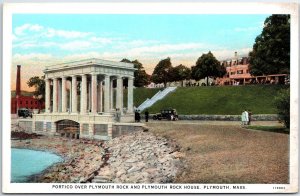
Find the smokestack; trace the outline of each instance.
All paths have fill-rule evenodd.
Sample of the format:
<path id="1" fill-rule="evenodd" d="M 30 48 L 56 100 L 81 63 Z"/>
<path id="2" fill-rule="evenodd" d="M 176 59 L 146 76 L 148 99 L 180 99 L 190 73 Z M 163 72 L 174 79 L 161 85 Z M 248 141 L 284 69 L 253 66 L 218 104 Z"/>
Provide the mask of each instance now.
<path id="1" fill-rule="evenodd" d="M 16 97 L 19 97 L 21 93 L 21 80 L 20 82 L 21 78 L 20 74 L 21 70 L 21 65 L 17 65 L 17 71 L 16 86 Z"/>

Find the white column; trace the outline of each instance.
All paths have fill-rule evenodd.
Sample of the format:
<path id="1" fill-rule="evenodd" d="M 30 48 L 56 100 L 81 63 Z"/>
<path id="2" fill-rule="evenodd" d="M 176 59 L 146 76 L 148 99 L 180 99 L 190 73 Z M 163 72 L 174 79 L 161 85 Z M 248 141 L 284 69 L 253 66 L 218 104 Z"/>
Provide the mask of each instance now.
<path id="1" fill-rule="evenodd" d="M 80 106 L 80 113 L 82 114 L 86 114 L 87 112 L 87 77 L 86 75 L 82 75 L 81 88 Z"/>
<path id="2" fill-rule="evenodd" d="M 102 81 L 100 81 L 98 85 L 98 94 L 99 92 L 98 97 L 98 111 L 101 112 L 103 111 L 102 99 L 103 93 L 102 91 L 103 91 L 102 87 L 103 89 Z"/>
<path id="3" fill-rule="evenodd" d="M 127 108 L 127 113 L 133 113 L 133 79 L 134 78 L 130 77 L 128 79 L 128 86 L 127 93 L 128 98 L 127 101 L 128 99 Z"/>
<path id="4" fill-rule="evenodd" d="M 69 114 L 71 112 L 72 102 L 72 96 L 71 91 L 72 93 L 72 85 L 71 87 L 72 83 L 72 82 L 67 80 L 69 84 L 68 87 L 69 85 L 69 94 L 68 109 Z"/>
<path id="5" fill-rule="evenodd" d="M 57 110 L 59 114 L 61 111 L 61 88 L 62 90 L 61 85 L 61 80 L 58 79 L 57 84 L 58 82 L 58 86 L 57 95 L 58 93 L 57 99 L 57 103 L 58 109 Z"/>
<path id="6" fill-rule="evenodd" d="M 91 94 L 91 80 L 89 83 L 87 80 L 88 90 L 88 100 L 87 105 L 88 107 L 88 111 L 91 111 L 91 101 L 92 103 Z"/>
<path id="7" fill-rule="evenodd" d="M 57 91 L 58 85 L 57 87 L 58 80 L 59 79 L 55 78 L 53 80 L 53 113 L 56 113 L 57 111 L 57 105 L 58 107 L 57 102 Z"/>
<path id="8" fill-rule="evenodd" d="M 49 79 L 46 79 L 45 82 L 46 87 L 45 90 L 45 109 L 46 113 L 50 113 L 50 83 Z"/>
<path id="9" fill-rule="evenodd" d="M 77 78 L 76 76 L 72 76 L 72 104 L 71 102 L 72 108 L 72 113 L 76 113 L 78 112 L 77 109 Z"/>
<path id="10" fill-rule="evenodd" d="M 123 101 L 122 97 L 124 96 L 122 96 L 123 92 L 123 81 L 122 77 L 118 76 L 117 79 L 117 83 L 116 98 L 116 108 L 120 109 L 120 110 L 122 114 Z"/>
<path id="11" fill-rule="evenodd" d="M 97 113 L 97 74 L 92 74 L 91 92 L 91 102 L 92 100 L 91 105 L 92 103 L 91 108 L 91 112 L 93 113 Z"/>
<path id="12" fill-rule="evenodd" d="M 110 109 L 113 110 L 114 108 L 114 94 L 113 83 L 113 79 L 111 79 L 110 88 Z"/>
<path id="13" fill-rule="evenodd" d="M 105 75 L 105 79 L 104 94 L 104 112 L 109 112 L 110 110 L 109 111 L 110 107 L 110 77 L 109 75 Z"/>
<path id="14" fill-rule="evenodd" d="M 66 84 L 66 78 L 64 75 L 62 78 L 62 97 L 61 101 L 62 109 L 61 111 L 64 113 L 66 112 L 67 104 L 67 99 Z"/>

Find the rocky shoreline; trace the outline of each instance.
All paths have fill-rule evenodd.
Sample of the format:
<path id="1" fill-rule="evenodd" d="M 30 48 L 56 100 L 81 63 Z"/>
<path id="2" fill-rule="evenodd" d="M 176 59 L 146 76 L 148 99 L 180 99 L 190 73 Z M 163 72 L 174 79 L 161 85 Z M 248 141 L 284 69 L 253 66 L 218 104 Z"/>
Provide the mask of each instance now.
<path id="1" fill-rule="evenodd" d="M 155 136 L 149 132 L 138 131 L 133 133 L 115 138 L 110 141 L 102 141 L 79 139 L 80 140 L 64 138 L 56 136 L 35 136 L 31 137 L 23 133 L 15 134 L 24 136 L 26 138 L 12 139 L 12 147 L 20 148 L 24 148 L 49 151 L 57 154 L 63 157 L 65 161 L 53 165 L 40 174 L 30 177 L 30 182 L 55 183 L 87 183 L 91 182 L 96 183 L 170 183 L 174 181 L 178 173 L 182 172 L 184 154 L 180 152 L 180 147 L 174 141 L 170 141 L 164 138 Z"/>
<path id="2" fill-rule="evenodd" d="M 148 132 L 144 132 L 140 131 L 127 135 L 119 137 L 107 142 L 104 144 L 108 151 L 110 157 L 107 162 L 107 165 L 101 169 L 98 175 L 94 178 L 93 182 L 131 183 L 173 183 L 177 175 L 181 172 L 184 167 L 183 160 L 184 154 L 180 152 L 180 147 L 173 141 L 168 140 L 164 138 L 155 136 Z"/>

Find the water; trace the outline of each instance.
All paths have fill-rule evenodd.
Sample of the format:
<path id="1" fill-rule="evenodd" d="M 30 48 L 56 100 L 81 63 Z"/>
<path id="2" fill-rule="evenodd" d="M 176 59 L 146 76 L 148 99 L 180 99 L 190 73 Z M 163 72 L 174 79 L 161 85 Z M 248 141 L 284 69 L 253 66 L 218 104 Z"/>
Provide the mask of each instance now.
<path id="1" fill-rule="evenodd" d="M 12 148 L 11 155 L 11 182 L 25 182 L 27 181 L 29 176 L 40 173 L 45 169 L 55 163 L 60 162 L 63 160 L 61 157 L 55 154 L 48 152 L 42 151 L 38 151 L 26 149 L 22 149 Z"/>

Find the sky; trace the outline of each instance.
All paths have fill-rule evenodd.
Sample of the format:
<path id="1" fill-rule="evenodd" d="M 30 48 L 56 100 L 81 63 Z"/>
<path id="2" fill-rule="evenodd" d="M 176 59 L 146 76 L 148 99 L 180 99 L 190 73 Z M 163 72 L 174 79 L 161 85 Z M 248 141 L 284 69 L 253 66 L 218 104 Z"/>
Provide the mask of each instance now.
<path id="1" fill-rule="evenodd" d="M 35 90 L 26 86 L 26 81 L 33 76 L 42 76 L 45 66 L 71 61 L 92 58 L 98 58 L 108 60 L 119 61 L 125 58 L 132 60 L 138 59 L 143 65 L 148 74 L 152 74 L 154 68 L 160 60 L 170 56 L 173 67 L 181 64 L 191 67 L 203 53 L 212 52 L 218 60 L 222 60 L 232 58 L 236 50 L 239 56 L 246 56 L 252 48 L 256 37 L 262 32 L 264 20 L 270 15 L 256 15 L 252 14 L 244 15 L 199 15 L 182 15 L 160 14 L 156 15 L 124 14 L 120 15 L 116 14 L 13 14 L 12 27 L 13 36 L 12 44 L 13 48 L 12 55 L 12 70 L 11 75 L 12 79 L 11 88 L 15 90 L 16 72 L 16 65 L 21 64 L 22 76 L 21 75 L 22 86 L 22 90 Z"/>

